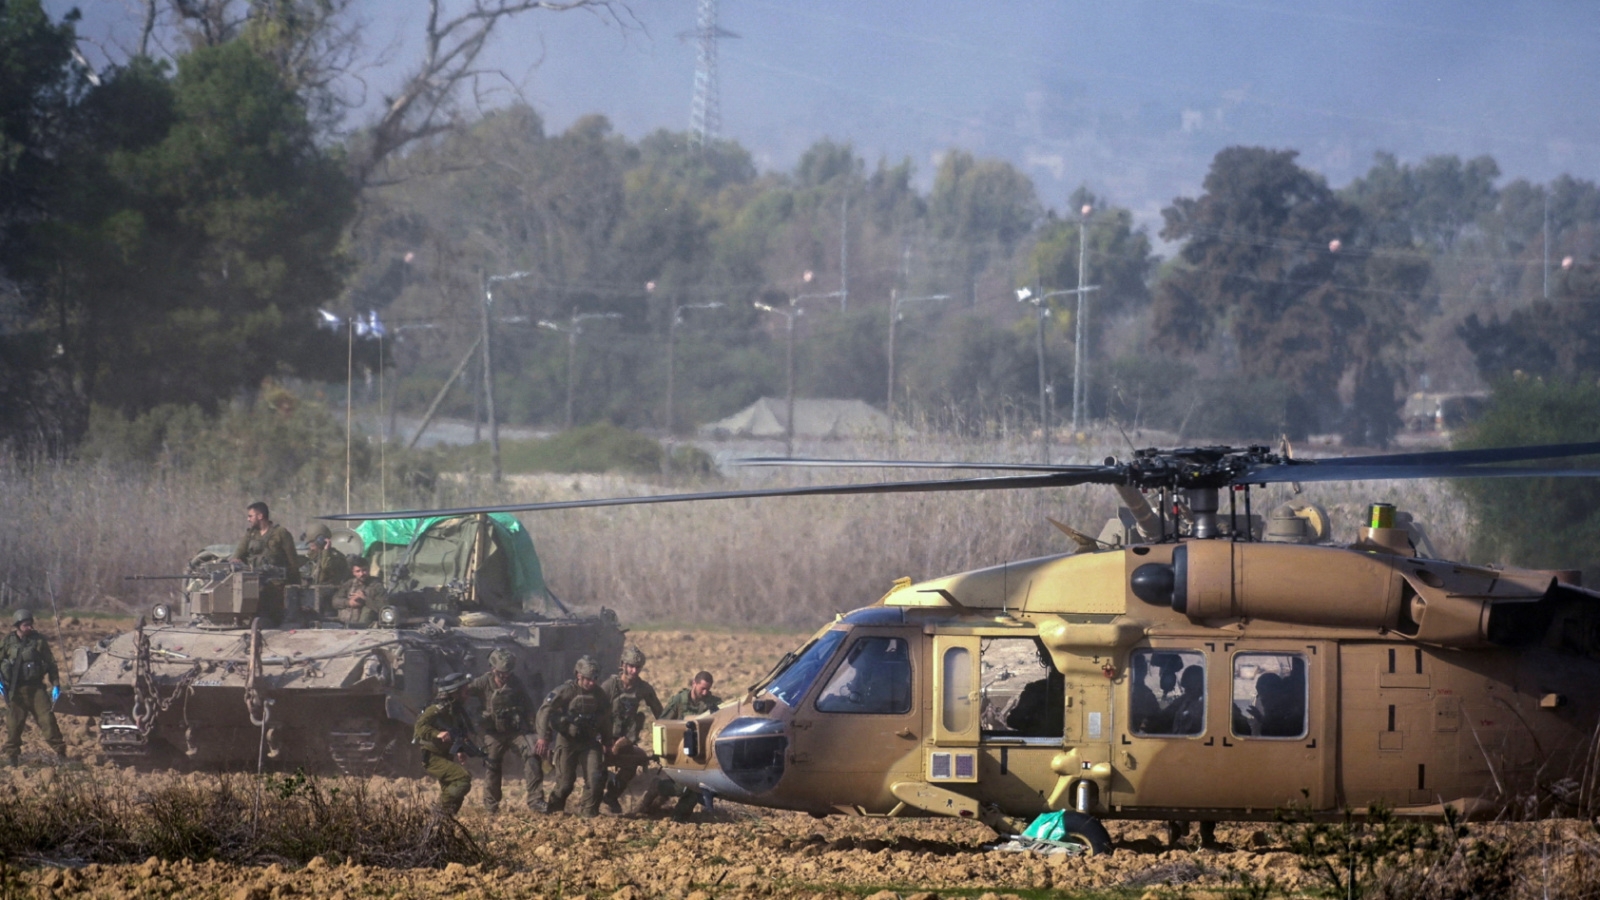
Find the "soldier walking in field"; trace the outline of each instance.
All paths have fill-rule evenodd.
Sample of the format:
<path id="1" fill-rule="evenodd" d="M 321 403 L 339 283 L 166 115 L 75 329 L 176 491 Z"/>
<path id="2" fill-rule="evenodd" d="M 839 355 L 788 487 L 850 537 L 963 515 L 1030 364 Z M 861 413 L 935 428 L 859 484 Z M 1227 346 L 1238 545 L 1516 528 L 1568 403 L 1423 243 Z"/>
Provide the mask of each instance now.
<path id="1" fill-rule="evenodd" d="M 580 766 L 583 771 L 586 787 L 580 814 L 587 817 L 598 814 L 604 774 L 604 748 L 614 739 L 609 700 L 598 685 L 599 665 L 586 655 L 577 661 L 573 680 L 562 685 L 548 695 L 538 713 L 536 754 L 543 756 L 552 750 L 557 784 L 548 799 L 548 811 L 561 812 L 574 789 Z"/>
<path id="2" fill-rule="evenodd" d="M 459 811 L 471 787 L 471 775 L 463 765 L 468 755 L 463 748 L 470 745 L 471 729 L 465 710 L 466 693 L 472 679 L 467 673 L 454 673 L 439 680 L 432 704 L 425 709 L 415 722 L 413 742 L 422 747 L 425 772 L 439 781 L 440 789 L 436 810 L 440 815 L 453 816 Z"/>
<path id="3" fill-rule="evenodd" d="M 514 656 L 503 647 L 493 651 L 489 658 L 491 671 L 473 680 L 467 690 L 468 695 L 478 697 L 482 703 L 482 734 L 486 777 L 483 794 L 483 806 L 490 814 L 497 813 L 502 797 L 502 772 L 504 758 L 508 752 L 515 752 L 522 760 L 525 773 L 527 803 L 530 810 L 543 812 L 545 804 L 542 794 L 543 761 L 528 745 L 528 736 L 534 725 L 534 704 L 514 670 Z"/>
<path id="4" fill-rule="evenodd" d="M 68 762 L 65 742 L 55 717 L 50 688 L 46 686 L 46 679 L 54 686 L 61 685 L 57 665 L 45 637 L 35 630 L 33 614 L 27 609 L 17 609 L 13 615 L 14 629 L 0 645 L 0 677 L 7 701 L 7 738 L 3 749 L 6 766 L 16 766 L 19 762 L 22 738 L 28 715 L 32 716 L 45 741 L 55 752 L 60 763 Z"/>
<path id="5" fill-rule="evenodd" d="M 262 618 L 270 624 L 276 624 L 282 620 L 284 609 L 284 586 L 300 584 L 300 563 L 293 538 L 285 528 L 272 522 L 267 504 L 257 500 L 246 509 L 247 530 L 235 550 L 232 559 L 262 573 L 259 597 L 259 606 Z"/>
<path id="6" fill-rule="evenodd" d="M 720 698 L 710 693 L 715 680 L 709 671 L 700 671 L 693 678 L 689 687 L 682 689 L 669 698 L 659 718 L 668 719 L 688 719 L 717 711 L 722 703 Z M 646 796 L 643 808 L 645 812 L 653 812 L 662 801 L 669 797 L 677 797 L 673 815 L 674 820 L 682 822 L 688 820 L 700 798 L 699 792 L 661 777 Z"/>
<path id="7" fill-rule="evenodd" d="M 648 765 L 651 755 L 638 745 L 645 721 L 643 709 L 648 708 L 653 716 L 661 718 L 663 708 L 656 691 L 640 674 L 646 662 L 646 655 L 635 645 L 623 649 L 619 673 L 608 678 L 600 686 L 609 699 L 615 738 L 608 747 L 606 762 L 610 770 L 602 802 L 612 814 L 621 814 L 620 798 L 642 768 Z"/>

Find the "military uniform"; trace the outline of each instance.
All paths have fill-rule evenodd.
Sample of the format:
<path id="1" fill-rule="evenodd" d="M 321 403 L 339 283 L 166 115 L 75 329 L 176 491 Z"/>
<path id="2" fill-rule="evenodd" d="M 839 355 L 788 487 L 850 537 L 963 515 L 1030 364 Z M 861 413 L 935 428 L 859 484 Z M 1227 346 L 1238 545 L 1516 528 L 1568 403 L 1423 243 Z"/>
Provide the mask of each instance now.
<path id="1" fill-rule="evenodd" d="M 274 569 L 283 571 L 281 578 L 275 574 L 263 576 L 260 582 L 258 608 L 261 616 L 269 625 L 276 625 L 283 620 L 285 608 L 285 586 L 297 586 L 300 582 L 299 561 L 293 537 L 280 525 L 273 524 L 264 535 L 254 528 L 248 529 L 235 550 L 234 557 L 256 570 Z"/>
<path id="2" fill-rule="evenodd" d="M 648 765 L 650 758 L 648 752 L 640 747 L 640 737 L 645 723 L 644 708 L 648 708 L 654 717 L 661 717 L 663 708 L 655 689 L 641 677 L 635 676 L 631 685 L 624 685 L 621 675 L 613 675 L 601 684 L 601 689 L 609 699 L 615 737 L 626 737 L 632 745 L 619 753 L 612 753 L 608 744 L 607 765 L 616 769 L 609 778 L 603 802 L 614 812 L 620 812 L 619 799 L 643 767 Z"/>
<path id="3" fill-rule="evenodd" d="M 437 738 L 439 732 L 448 731 L 457 738 L 469 737 L 472 732 L 463 709 L 448 686 L 454 684 L 454 691 L 467 684 L 464 675 L 446 677 L 441 684 L 441 690 L 435 697 L 435 702 L 424 710 L 415 722 L 413 742 L 422 748 L 425 772 L 439 781 L 440 787 L 437 809 L 444 814 L 453 815 L 459 811 L 471 785 L 471 774 L 451 755 L 451 745 Z"/>
<path id="4" fill-rule="evenodd" d="M 538 809 L 543 805 L 542 792 L 543 762 L 527 745 L 527 737 L 534 725 L 533 705 L 522 683 L 514 673 L 505 671 L 505 684 L 496 686 L 495 672 L 491 671 L 473 680 L 468 688 L 468 695 L 480 698 L 483 704 L 481 733 L 485 755 L 486 778 L 483 796 L 484 807 L 491 812 L 497 811 L 502 797 L 502 779 L 503 761 L 508 751 L 514 752 L 522 759 L 525 772 L 527 803 L 530 809 Z"/>
<path id="5" fill-rule="evenodd" d="M 323 547 L 311 546 L 303 559 L 301 574 L 305 592 L 315 597 L 315 612 L 321 613 L 329 609 L 332 597 L 340 586 L 352 577 L 348 560 L 344 554 L 330 546 Z M 314 604 L 307 603 L 308 609 Z"/>
<path id="6" fill-rule="evenodd" d="M 386 604 L 386 590 L 380 578 L 369 575 L 360 579 L 352 577 L 345 581 L 334 595 L 332 603 L 338 620 L 347 625 L 361 627 L 371 626 L 379 621 L 379 613 Z M 363 594 L 362 605 L 358 608 L 352 608 L 347 604 L 352 594 L 358 590 Z"/>
<path id="7" fill-rule="evenodd" d="M 699 799 L 699 792 L 662 777 L 658 780 L 651 793 L 646 797 L 645 808 L 652 811 L 664 798 L 677 797 L 673 813 L 674 820 L 684 821 L 688 819 Z M 669 698 L 659 719 L 687 719 L 718 711 L 722 702 L 720 698 L 709 693 L 697 699 L 693 697 L 690 688 L 684 688 Z"/>
<path id="8" fill-rule="evenodd" d="M 53 686 L 60 684 L 57 664 L 44 636 L 35 630 L 25 637 L 13 630 L 0 645 L 0 677 L 3 681 L 7 703 L 7 738 L 2 751 L 10 764 L 15 764 L 20 756 L 22 737 L 27 718 L 30 714 L 42 732 L 45 741 L 61 759 L 66 757 L 66 746 L 54 714 L 49 688 L 44 685 L 47 677 Z"/>
<path id="9" fill-rule="evenodd" d="M 689 688 L 684 688 L 669 698 L 659 718 L 668 719 L 686 719 L 717 711 L 723 700 L 709 693 L 697 700 L 693 697 Z"/>
<path id="10" fill-rule="evenodd" d="M 254 528 L 248 530 L 234 551 L 234 558 L 244 561 L 253 569 L 273 567 L 283 570 L 283 583 L 293 585 L 300 583 L 299 558 L 295 548 L 295 542 L 288 530 L 279 525 L 273 524 L 264 535 Z"/>
<path id="11" fill-rule="evenodd" d="M 587 784 L 581 813 L 590 816 L 598 814 L 604 773 L 604 746 L 614 738 L 609 699 L 598 685 L 587 691 L 580 688 L 575 680 L 565 683 L 550 693 L 539 710 L 537 724 L 540 740 L 553 743 L 553 765 L 556 772 L 556 786 L 549 796 L 548 807 L 551 812 L 561 811 L 574 788 L 580 767 Z"/>

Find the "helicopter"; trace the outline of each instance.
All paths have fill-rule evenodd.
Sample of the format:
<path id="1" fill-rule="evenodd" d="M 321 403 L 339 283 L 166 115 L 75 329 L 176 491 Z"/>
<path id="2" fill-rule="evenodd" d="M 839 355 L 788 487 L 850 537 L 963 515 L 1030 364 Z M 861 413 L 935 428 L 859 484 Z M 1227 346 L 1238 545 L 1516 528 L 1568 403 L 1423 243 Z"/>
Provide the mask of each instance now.
<path id="1" fill-rule="evenodd" d="M 1263 517 L 1252 508 L 1250 488 L 1276 483 L 1471 477 L 1597 477 L 1600 470 L 1506 464 L 1600 454 L 1600 443 L 1302 459 L 1261 446 L 1148 449 L 1096 465 L 747 458 L 744 465 L 1002 471 L 977 477 L 787 487 L 334 516 L 335 520 L 531 511 L 746 498 L 1112 486 L 1126 507 L 1097 538 L 1056 523 L 1076 544 L 1074 551 L 915 582 L 902 577 L 878 601 L 829 621 L 733 703 L 693 720 L 655 722 L 651 747 L 671 780 L 719 798 L 816 815 L 946 816 L 977 820 L 1004 834 L 1044 811 L 1061 811 L 1068 838 L 1092 853 L 1112 850 L 1102 819 L 1165 820 L 1173 830 L 1198 821 L 1204 839 L 1219 821 L 1271 820 L 1287 808 L 1316 819 L 1386 808 L 1397 816 L 1484 817 L 1527 797 L 1541 813 L 1593 805 L 1595 742 L 1600 712 L 1600 593 L 1581 586 L 1578 573 L 1463 564 L 1420 555 L 1403 511 L 1375 502 L 1352 544 L 1331 543 L 1326 512 L 1308 504 L 1284 504 Z"/>

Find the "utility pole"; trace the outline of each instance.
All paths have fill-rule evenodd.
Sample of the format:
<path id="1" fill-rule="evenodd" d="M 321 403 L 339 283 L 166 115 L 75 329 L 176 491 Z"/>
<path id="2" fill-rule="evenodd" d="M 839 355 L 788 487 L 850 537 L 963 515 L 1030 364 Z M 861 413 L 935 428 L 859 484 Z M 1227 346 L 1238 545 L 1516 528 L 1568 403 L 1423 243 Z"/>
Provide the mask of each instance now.
<path id="1" fill-rule="evenodd" d="M 675 365 L 675 334 L 677 327 L 683 323 L 683 311 L 689 309 L 707 309 L 722 308 L 726 305 L 718 301 L 709 303 L 687 304 L 674 306 L 669 320 L 665 424 L 669 440 L 674 431 L 674 401 Z"/>
<path id="2" fill-rule="evenodd" d="M 890 424 L 890 438 L 894 442 L 896 429 L 895 420 L 896 333 L 897 322 L 904 316 L 899 307 L 905 304 L 926 301 L 948 300 L 950 295 L 945 294 L 900 298 L 898 289 L 892 289 L 891 295 L 888 343 L 888 384 L 886 408 Z"/>
<path id="3" fill-rule="evenodd" d="M 583 321 L 591 319 L 621 319 L 622 313 L 580 313 L 574 308 L 568 324 L 564 326 L 548 320 L 539 320 L 536 326 L 567 335 L 568 342 L 566 399 L 565 408 L 564 428 L 569 430 L 573 427 L 574 417 L 575 355 L 578 339 L 583 332 L 581 325 Z"/>
<path id="4" fill-rule="evenodd" d="M 848 296 L 848 251 L 847 246 L 848 224 L 848 195 L 842 197 L 841 204 L 841 285 L 839 293 L 840 298 L 841 312 L 845 312 L 847 308 Z"/>
<path id="5" fill-rule="evenodd" d="M 790 310 L 776 308 L 763 302 L 758 301 L 753 304 L 758 310 L 783 316 L 786 321 L 786 408 L 785 448 L 786 457 L 793 457 L 794 427 L 794 325 L 797 318 L 803 315 L 804 310 L 798 308 Z M 791 304 L 798 301 L 798 297 Z"/>
<path id="6" fill-rule="evenodd" d="M 524 278 L 531 273 L 527 271 L 519 271 L 504 275 L 488 275 L 484 270 L 480 270 L 480 281 L 483 292 L 481 341 L 483 350 L 483 378 L 486 414 L 490 432 L 492 480 L 496 483 L 502 481 L 502 468 L 494 390 L 491 331 L 492 292 L 494 283 Z"/>
<path id="7" fill-rule="evenodd" d="M 1028 302 L 1035 306 L 1037 320 L 1036 347 L 1038 364 L 1039 412 L 1041 427 L 1041 461 L 1045 464 L 1050 463 L 1050 403 L 1053 392 L 1046 379 L 1044 332 L 1045 320 L 1051 315 L 1047 301 L 1053 297 L 1077 293 L 1083 290 L 1059 290 L 1036 295 L 1032 289 L 1025 287 L 1015 291 L 1018 302 Z"/>
<path id="8" fill-rule="evenodd" d="M 1072 425 L 1074 435 L 1080 431 L 1082 414 L 1086 405 L 1086 389 L 1083 372 L 1084 367 L 1086 302 L 1087 293 L 1099 287 L 1085 285 L 1086 249 L 1086 227 L 1088 219 L 1093 210 L 1091 205 L 1085 204 L 1081 207 L 1080 230 L 1080 247 L 1078 271 L 1078 285 L 1074 292 L 1077 296 L 1077 313 L 1075 325 L 1075 343 Z"/>

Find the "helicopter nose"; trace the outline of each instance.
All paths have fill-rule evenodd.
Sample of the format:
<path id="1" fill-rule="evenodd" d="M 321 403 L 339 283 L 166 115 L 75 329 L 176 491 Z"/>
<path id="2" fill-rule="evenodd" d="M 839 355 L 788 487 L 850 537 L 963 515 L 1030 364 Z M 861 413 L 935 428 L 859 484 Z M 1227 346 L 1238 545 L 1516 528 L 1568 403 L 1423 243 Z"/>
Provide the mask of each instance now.
<path id="1" fill-rule="evenodd" d="M 759 805 L 763 796 L 774 789 L 783 776 L 790 741 L 784 721 L 775 719 L 744 717 L 733 719 L 712 737 L 707 768 L 667 767 L 667 776 L 681 785 L 710 791 L 718 796 Z"/>

